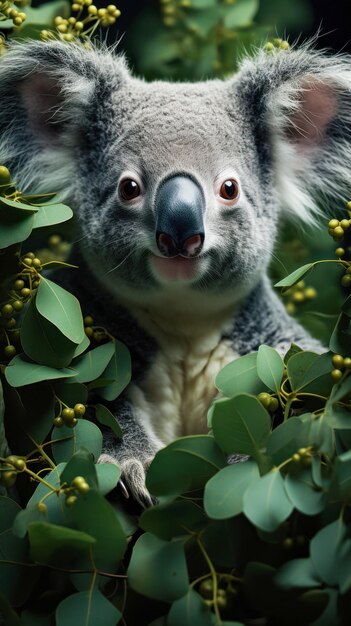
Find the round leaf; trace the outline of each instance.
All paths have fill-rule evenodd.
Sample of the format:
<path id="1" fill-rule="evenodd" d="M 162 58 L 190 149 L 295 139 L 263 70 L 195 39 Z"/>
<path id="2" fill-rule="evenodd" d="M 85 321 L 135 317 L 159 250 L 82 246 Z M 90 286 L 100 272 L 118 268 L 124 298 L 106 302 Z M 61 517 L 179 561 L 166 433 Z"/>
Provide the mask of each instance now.
<path id="1" fill-rule="evenodd" d="M 287 496 L 283 479 L 279 471 L 274 471 L 267 474 L 249 486 L 244 495 L 244 513 L 249 520 L 260 529 L 269 532 L 275 531 L 283 521 L 287 520 L 293 509 L 293 505 Z"/>
<path id="2" fill-rule="evenodd" d="M 96 419 L 102 424 L 109 427 L 119 439 L 123 437 L 123 432 L 118 422 L 116 417 L 110 412 L 108 408 L 103 405 L 99 404 L 95 406 L 96 412 Z"/>
<path id="3" fill-rule="evenodd" d="M 114 353 L 112 358 L 102 374 L 102 378 L 112 381 L 105 387 L 99 388 L 98 393 L 101 397 L 108 401 L 111 401 L 117 398 L 127 386 L 131 379 L 131 360 L 128 348 L 122 343 L 116 340 L 114 342 Z"/>
<path id="4" fill-rule="evenodd" d="M 116 626 L 119 622 L 122 616 L 119 610 L 105 598 L 99 590 L 93 587 L 91 590 L 78 592 L 65 598 L 59 605 L 56 611 L 56 626 L 77 626 L 77 624 L 84 626 L 97 626 L 100 624 L 104 626 Z"/>
<path id="5" fill-rule="evenodd" d="M 163 541 L 148 533 L 144 533 L 138 540 L 135 545 L 128 570 L 128 580 L 131 587 L 136 591 L 141 594 L 154 599 L 171 602 L 183 596 L 187 591 L 189 583 L 188 575 L 184 550 L 183 542 L 176 540 L 170 543 Z"/>
<path id="6" fill-rule="evenodd" d="M 89 554 L 89 550 L 95 543 L 95 538 L 85 533 L 69 528 L 43 522 L 32 522 L 28 528 L 31 556 L 33 560 L 42 564 L 55 565 L 70 563 L 77 552 L 85 552 Z"/>
<path id="7" fill-rule="evenodd" d="M 248 454 L 260 459 L 262 446 L 264 446 L 271 429 L 271 420 L 269 414 L 258 400 L 251 396 L 244 394 L 240 394 L 231 399 L 218 401 L 214 403 L 212 422 L 213 433 L 217 442 L 224 451 L 228 453 L 237 453 Z"/>
<path id="8" fill-rule="evenodd" d="M 167 626 L 210 626 L 214 623 L 212 619 L 213 615 L 201 596 L 190 587 L 186 595 L 173 603 L 167 618 Z"/>
<path id="9" fill-rule="evenodd" d="M 226 519 L 235 516 L 242 512 L 243 508 L 243 496 L 249 485 L 258 480 L 260 476 L 257 464 L 251 460 L 230 465 L 224 468 L 212 477 L 206 485 L 204 495 L 204 504 L 205 510 L 208 516 L 213 519 Z"/>
<path id="10" fill-rule="evenodd" d="M 267 389 L 259 377 L 257 371 L 257 353 L 255 352 L 238 358 L 225 366 L 218 374 L 215 380 L 216 387 L 227 397 L 232 397 L 237 394 L 245 392 L 255 395 Z"/>
<path id="11" fill-rule="evenodd" d="M 322 490 L 317 490 L 312 480 L 311 471 L 309 470 L 294 473 L 288 474 L 285 481 L 285 486 L 287 494 L 296 509 L 306 515 L 315 515 L 322 512 L 325 508 L 326 498 Z"/>
<path id="12" fill-rule="evenodd" d="M 34 217 L 34 223 L 33 228 L 39 228 L 59 224 L 68 220 L 72 218 L 73 212 L 71 208 L 66 205 L 62 204 L 47 204 L 39 207 L 37 212 Z"/>
<path id="13" fill-rule="evenodd" d="M 81 448 L 85 448 L 92 453 L 97 462 L 102 450 L 102 434 L 99 428 L 94 424 L 84 419 L 79 419 L 77 425 L 73 428 L 69 428 L 65 426 L 61 427 L 54 427 L 52 434 L 52 451 L 54 459 L 58 463 L 69 461 L 75 452 Z"/>
<path id="14" fill-rule="evenodd" d="M 163 505 L 153 507 L 145 510 L 142 515 L 139 522 L 141 528 L 146 531 L 150 532 L 161 539 L 170 540 L 175 537 L 189 534 L 190 531 L 198 530 L 208 522 L 201 507 L 190 501 L 185 500 L 173 502 Z"/>
<path id="15" fill-rule="evenodd" d="M 314 568 L 311 560 L 307 558 L 299 559 L 294 559 L 284 564 L 276 573 L 274 579 L 278 586 L 284 589 L 289 589 L 298 587 L 305 588 L 321 587 L 321 581 L 319 580 Z"/>

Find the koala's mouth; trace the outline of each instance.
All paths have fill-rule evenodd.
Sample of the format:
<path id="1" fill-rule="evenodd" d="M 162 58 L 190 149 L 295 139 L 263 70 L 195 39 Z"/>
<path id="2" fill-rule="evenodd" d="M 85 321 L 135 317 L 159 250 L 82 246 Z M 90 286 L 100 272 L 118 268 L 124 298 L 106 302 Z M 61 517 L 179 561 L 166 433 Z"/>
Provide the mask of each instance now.
<path id="1" fill-rule="evenodd" d="M 199 258 L 186 258 L 180 255 L 170 258 L 160 257 L 152 254 L 151 264 L 154 272 L 158 278 L 169 281 L 192 281 L 198 277 L 199 271 Z"/>

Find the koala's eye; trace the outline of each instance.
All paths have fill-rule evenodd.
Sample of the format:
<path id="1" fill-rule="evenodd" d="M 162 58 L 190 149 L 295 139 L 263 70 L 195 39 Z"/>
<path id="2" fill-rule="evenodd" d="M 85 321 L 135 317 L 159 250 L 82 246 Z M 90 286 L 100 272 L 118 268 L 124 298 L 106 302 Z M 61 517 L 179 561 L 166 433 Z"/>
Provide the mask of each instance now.
<path id="1" fill-rule="evenodd" d="M 140 196 L 141 192 L 140 186 L 138 182 L 131 178 L 126 178 L 120 182 L 119 187 L 119 191 L 120 195 L 124 200 L 129 201 L 134 199 Z"/>
<path id="2" fill-rule="evenodd" d="M 228 179 L 222 183 L 219 193 L 220 197 L 226 200 L 233 201 L 235 201 L 239 196 L 239 186 L 238 182 L 234 179 Z"/>

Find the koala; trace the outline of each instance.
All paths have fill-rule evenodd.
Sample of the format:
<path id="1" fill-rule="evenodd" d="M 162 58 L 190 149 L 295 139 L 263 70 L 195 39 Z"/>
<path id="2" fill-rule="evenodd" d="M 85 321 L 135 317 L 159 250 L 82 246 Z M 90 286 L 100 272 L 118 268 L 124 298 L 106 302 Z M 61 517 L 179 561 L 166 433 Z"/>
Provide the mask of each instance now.
<path id="1" fill-rule="evenodd" d="M 216 393 L 213 380 L 220 369 L 232 360 L 268 344 L 284 354 L 292 341 L 311 351 L 323 349 L 287 312 L 270 285 L 267 272 L 281 219 L 291 216 L 306 224 L 314 220 L 319 211 L 315 198 L 330 202 L 345 200 L 351 176 L 349 164 L 351 129 L 351 63 L 347 56 L 329 56 L 306 46 L 270 54 L 260 50 L 254 58 L 245 58 L 236 74 L 224 80 L 206 80 L 197 83 L 156 81 L 150 83 L 131 75 L 124 58 L 102 47 L 87 48 L 55 41 L 45 43 L 31 42 L 12 45 L 0 64 L 0 161 L 10 167 L 21 189 L 39 192 L 57 191 L 75 210 L 78 243 L 74 248 L 74 260 L 80 267 L 56 278 L 77 296 L 84 310 L 128 346 L 132 356 L 133 378 L 125 392 L 110 406 L 125 433 L 121 442 L 105 432 L 103 460 L 121 465 L 126 491 L 144 507 L 152 502 L 145 486 L 145 471 L 157 451 L 178 436 L 206 432 L 206 412 Z"/>

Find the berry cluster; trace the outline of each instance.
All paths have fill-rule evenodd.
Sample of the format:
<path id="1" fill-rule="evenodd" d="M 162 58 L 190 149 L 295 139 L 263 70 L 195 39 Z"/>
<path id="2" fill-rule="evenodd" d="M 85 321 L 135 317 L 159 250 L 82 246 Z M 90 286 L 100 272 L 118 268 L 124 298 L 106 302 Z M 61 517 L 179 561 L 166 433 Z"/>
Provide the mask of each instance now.
<path id="1" fill-rule="evenodd" d="M 304 467 L 310 467 L 312 463 L 312 449 L 313 448 L 310 447 L 306 448 L 299 448 L 297 452 L 292 455 L 291 460 L 294 464 L 302 465 Z"/>
<path id="2" fill-rule="evenodd" d="M 77 496 L 73 492 L 78 492 L 79 494 L 84 495 L 88 493 L 90 489 L 89 485 L 85 478 L 81 476 L 77 476 L 72 480 L 71 487 L 66 490 L 66 505 L 71 508 L 77 500 Z"/>
<path id="3" fill-rule="evenodd" d="M 109 5 L 105 8 L 99 8 L 94 5 L 92 0 L 74 0 L 72 4 L 72 12 L 76 14 L 66 18 L 61 16 L 57 16 L 54 21 L 56 32 L 45 30 L 41 31 L 41 40 L 46 41 L 58 38 L 65 42 L 82 41 L 88 40 L 93 34 L 98 26 L 107 27 L 113 25 L 121 14 L 120 10 L 113 4 Z"/>
<path id="4" fill-rule="evenodd" d="M 229 575 L 228 576 L 224 576 L 216 590 L 216 597 L 214 597 L 214 584 L 212 578 L 207 578 L 200 583 L 199 588 L 200 595 L 205 599 L 205 604 L 211 607 L 215 603 L 220 610 L 224 610 L 228 608 L 232 600 L 237 594 L 237 589 L 233 585 L 233 577 Z"/>
<path id="5" fill-rule="evenodd" d="M 40 278 L 40 272 L 42 269 L 42 261 L 32 252 L 28 252 L 21 257 L 19 267 L 20 271 L 17 275 L 9 290 L 8 296 L 8 300 L 0 304 L 0 340 L 7 344 L 3 347 L 3 353 L 6 357 L 11 358 L 16 355 L 17 350 L 14 344 L 19 341 L 19 330 L 17 327 L 17 319 L 16 314 L 20 314 L 25 305 L 30 299 L 34 291 L 39 286 Z"/>
<path id="6" fill-rule="evenodd" d="M 14 0 L 11 4 L 8 0 L 0 1 L 0 17 L 2 16 L 3 19 L 11 19 L 14 27 L 20 27 L 26 19 L 26 13 L 19 11 L 11 5 L 13 4 L 18 7 L 26 6 L 24 4 L 28 4 L 22 0 Z"/>
<path id="7" fill-rule="evenodd" d="M 294 285 L 290 288 L 283 292 L 283 297 L 287 298 L 286 309 L 289 314 L 294 314 L 296 310 L 296 305 L 301 304 L 309 300 L 313 299 L 317 296 L 317 292 L 315 288 L 310 286 L 306 287 L 304 281 L 300 281 Z"/>
<path id="8" fill-rule="evenodd" d="M 99 326 L 94 326 L 94 319 L 89 315 L 84 317 L 84 330 L 86 335 L 89 339 L 93 339 L 96 343 L 100 343 L 102 341 L 107 339 L 108 335 L 105 329 Z"/>
<path id="9" fill-rule="evenodd" d="M 351 357 L 344 357 L 338 354 L 332 356 L 332 363 L 335 369 L 331 371 L 331 376 L 335 382 L 339 381 L 342 377 L 344 370 L 351 370 Z"/>
<path id="10" fill-rule="evenodd" d="M 0 484 L 8 488 L 12 487 L 15 483 L 17 478 L 17 474 L 24 471 L 26 468 L 26 463 L 24 459 L 11 454 L 10 456 L 6 457 L 2 463 L 0 474 Z"/>
<path id="11" fill-rule="evenodd" d="M 74 428 L 78 422 L 78 419 L 84 416 L 86 411 L 85 405 L 81 403 L 77 403 L 73 408 L 71 408 L 65 405 L 58 399 L 60 410 L 59 415 L 54 418 L 53 422 L 54 426 L 58 427 L 62 427 L 64 425 L 71 428 Z"/>
<path id="12" fill-rule="evenodd" d="M 257 398 L 262 405 L 271 413 L 275 413 L 278 408 L 279 404 L 278 399 L 274 397 L 267 393 L 263 392 L 258 395 Z"/>
<path id="13" fill-rule="evenodd" d="M 265 51 L 270 53 L 275 52 L 279 50 L 287 50 L 290 48 L 290 44 L 287 41 L 280 38 L 275 38 L 265 44 L 264 49 Z"/>

